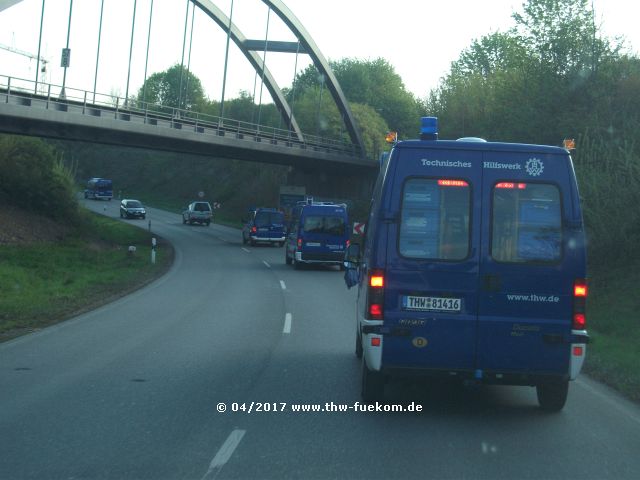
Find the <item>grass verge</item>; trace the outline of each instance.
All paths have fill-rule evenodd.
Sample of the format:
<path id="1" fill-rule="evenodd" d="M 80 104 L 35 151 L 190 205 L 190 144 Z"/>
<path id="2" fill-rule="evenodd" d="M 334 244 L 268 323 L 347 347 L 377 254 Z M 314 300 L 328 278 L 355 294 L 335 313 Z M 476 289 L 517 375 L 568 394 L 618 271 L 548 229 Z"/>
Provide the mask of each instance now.
<path id="1" fill-rule="evenodd" d="M 640 281 L 640 260 L 622 267 L 607 269 L 597 269 L 590 282 L 590 291 L 587 312 L 588 327 L 592 342 L 588 347 L 584 371 L 594 378 L 615 388 L 633 400 L 640 403 L 640 370 L 638 364 L 640 357 L 640 321 L 637 313 L 640 309 L 640 297 L 637 286 Z"/>
<path id="2" fill-rule="evenodd" d="M 139 228 L 98 215 L 88 214 L 76 232 L 60 242 L 0 247 L 0 289 L 3 293 L 0 297 L 0 341 L 8 339 L 37 330 L 106 303 L 142 287 L 168 270 L 173 260 L 173 250 L 170 244 L 159 239 L 155 264 L 151 264 L 150 257 L 151 234 Z M 129 254 L 128 249 L 132 244 L 137 250 L 135 254 Z"/>

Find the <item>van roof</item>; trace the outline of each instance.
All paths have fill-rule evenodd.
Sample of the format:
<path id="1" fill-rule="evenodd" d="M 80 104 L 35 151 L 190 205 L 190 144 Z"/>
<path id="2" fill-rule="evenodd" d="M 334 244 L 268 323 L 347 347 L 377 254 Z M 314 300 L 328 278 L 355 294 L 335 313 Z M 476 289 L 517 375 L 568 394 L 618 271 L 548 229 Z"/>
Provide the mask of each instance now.
<path id="1" fill-rule="evenodd" d="M 393 148 L 409 148 L 432 149 L 490 151 L 534 152 L 538 153 L 557 154 L 565 155 L 569 152 L 562 147 L 543 145 L 526 144 L 518 143 L 494 142 L 462 141 L 454 140 L 438 140 L 434 141 L 424 140 L 406 140 L 397 143 Z"/>

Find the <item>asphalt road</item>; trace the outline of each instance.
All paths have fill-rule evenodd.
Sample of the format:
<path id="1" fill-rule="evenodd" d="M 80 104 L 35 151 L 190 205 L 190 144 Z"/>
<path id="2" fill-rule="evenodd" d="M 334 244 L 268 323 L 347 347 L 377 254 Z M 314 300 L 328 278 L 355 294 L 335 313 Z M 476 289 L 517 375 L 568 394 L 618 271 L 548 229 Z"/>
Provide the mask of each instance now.
<path id="1" fill-rule="evenodd" d="M 395 381 L 387 387 L 390 403 L 421 405 L 422 412 L 363 412 L 352 409 L 360 399 L 360 363 L 353 354 L 355 292 L 347 290 L 338 269 L 319 268 L 296 270 L 285 264 L 283 248 L 242 246 L 240 231 L 213 224 L 209 227 L 182 225 L 180 216 L 152 209 L 147 213 L 153 230 L 174 244 L 177 260 L 167 275 L 134 294 L 50 328 L 0 345 L 0 479 L 410 478 L 565 479 L 640 479 L 640 408 L 584 376 L 571 385 L 567 407 L 557 415 L 540 412 L 532 387 L 466 388 L 448 385 Z M 341 404 L 353 407 L 347 411 L 295 412 L 292 406 L 305 404 L 338 409 Z M 106 215 L 118 217 L 118 202 L 86 202 Z M 128 220 L 145 228 L 148 222 Z"/>

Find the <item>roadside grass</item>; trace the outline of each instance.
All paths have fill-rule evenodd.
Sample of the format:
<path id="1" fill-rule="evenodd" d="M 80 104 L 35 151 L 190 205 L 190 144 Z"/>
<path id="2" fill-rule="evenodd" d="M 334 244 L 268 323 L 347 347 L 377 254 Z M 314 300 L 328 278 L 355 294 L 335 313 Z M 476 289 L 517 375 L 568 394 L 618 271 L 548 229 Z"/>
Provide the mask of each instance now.
<path id="1" fill-rule="evenodd" d="M 156 264 L 150 264 L 151 234 L 139 228 L 101 216 L 87 213 L 83 222 L 76 232 L 61 242 L 11 246 L 3 246 L 0 250 L 0 289 L 3 293 L 0 297 L 0 340 L 5 340 L 58 322 L 76 314 L 89 310 L 139 288 L 165 272 L 171 264 L 173 257 L 173 250 L 169 244 L 160 240 L 156 255 Z M 128 253 L 130 244 L 138 249 L 134 255 Z"/>
<path id="2" fill-rule="evenodd" d="M 640 296 L 638 287 L 640 280 L 640 261 L 635 261 L 625 266 L 607 269 L 599 267 L 591 277 L 587 314 L 587 326 L 592 342 L 587 349 L 585 372 L 592 377 L 617 389 L 633 400 L 640 402 L 640 331 Z"/>

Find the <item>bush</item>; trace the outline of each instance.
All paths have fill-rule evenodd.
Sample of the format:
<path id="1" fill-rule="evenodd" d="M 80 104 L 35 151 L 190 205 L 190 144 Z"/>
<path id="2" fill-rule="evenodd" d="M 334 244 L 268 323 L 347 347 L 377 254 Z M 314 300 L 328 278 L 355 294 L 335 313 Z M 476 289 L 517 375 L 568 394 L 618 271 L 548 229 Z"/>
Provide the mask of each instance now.
<path id="1" fill-rule="evenodd" d="M 2 135 L 0 139 L 0 201 L 56 219 L 74 222 L 78 220 L 78 208 L 72 174 L 52 147 L 38 139 L 25 137 Z"/>
<path id="2" fill-rule="evenodd" d="M 640 185 L 640 157 L 636 151 L 637 147 L 633 141 L 633 136 L 619 135 L 619 141 L 585 133 L 578 139 L 575 160 L 578 179 L 588 237 L 590 263 L 594 265 L 612 264 L 640 258 L 637 247 L 640 237 L 640 211 L 637 207 L 638 199 L 638 185 Z"/>

